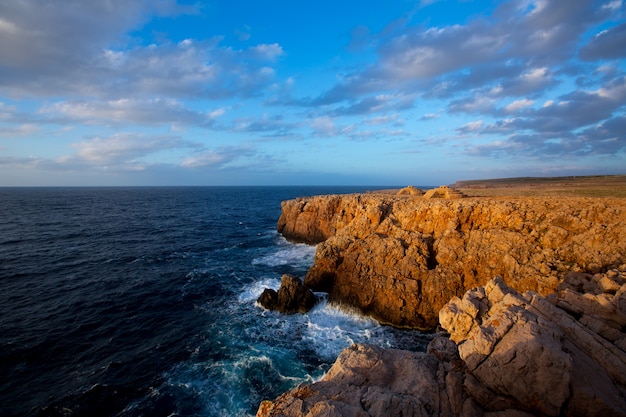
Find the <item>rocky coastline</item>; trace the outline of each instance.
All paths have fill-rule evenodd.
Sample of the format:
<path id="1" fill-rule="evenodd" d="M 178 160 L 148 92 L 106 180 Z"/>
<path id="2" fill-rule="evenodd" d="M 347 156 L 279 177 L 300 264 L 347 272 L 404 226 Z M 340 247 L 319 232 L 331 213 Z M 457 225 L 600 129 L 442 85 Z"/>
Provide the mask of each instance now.
<path id="1" fill-rule="evenodd" d="M 275 400 L 262 403 L 256 416 L 341 416 L 426 415 L 530 416 L 626 415 L 626 215 L 626 200 L 619 198 L 536 197 L 427 199 L 411 194 L 373 194 L 317 196 L 284 201 L 277 229 L 289 240 L 318 244 L 315 260 L 304 280 L 304 288 L 328 292 L 330 301 L 345 304 L 393 326 L 446 331 L 435 338 L 426 353 L 384 350 L 360 344 L 344 350 L 322 381 L 294 389 Z"/>
<path id="2" fill-rule="evenodd" d="M 327 292 L 331 301 L 347 304 L 381 321 L 395 326 L 432 330 L 438 325 L 438 311 L 454 296 L 461 296 L 465 291 L 484 284 L 496 275 L 501 276 L 508 285 L 519 291 L 531 290 L 543 295 L 553 293 L 565 274 L 572 271 L 596 273 L 621 264 L 626 253 L 626 199 L 564 198 L 559 197 L 432 199 L 402 195 L 376 194 L 310 196 L 283 202 L 277 229 L 289 240 L 319 244 L 314 263 L 304 279 L 305 286 L 314 290 Z"/>

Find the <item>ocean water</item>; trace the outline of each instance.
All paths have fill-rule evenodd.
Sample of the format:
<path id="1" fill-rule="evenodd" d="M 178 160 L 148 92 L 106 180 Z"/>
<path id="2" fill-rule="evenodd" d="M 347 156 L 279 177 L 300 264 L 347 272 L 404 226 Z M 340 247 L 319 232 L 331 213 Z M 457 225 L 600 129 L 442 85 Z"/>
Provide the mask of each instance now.
<path id="1" fill-rule="evenodd" d="M 322 302 L 307 314 L 284 315 L 264 310 L 255 301 L 265 287 L 279 288 L 281 275 L 287 272 L 302 277 L 313 261 L 315 246 L 289 243 L 275 231 L 282 201 L 299 196 L 366 191 L 373 187 L 170 187 L 161 188 L 0 188 L 0 416 L 253 416 L 261 399 L 271 399 L 300 383 L 316 381 L 328 370 L 341 350 L 355 342 L 423 351 L 430 337 L 415 331 L 400 331 Z"/>

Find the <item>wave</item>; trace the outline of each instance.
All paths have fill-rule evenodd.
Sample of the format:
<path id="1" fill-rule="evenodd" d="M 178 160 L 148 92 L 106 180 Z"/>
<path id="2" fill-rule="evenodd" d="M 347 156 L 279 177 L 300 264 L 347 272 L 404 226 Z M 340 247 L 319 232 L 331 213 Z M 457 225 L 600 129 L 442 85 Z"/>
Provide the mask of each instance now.
<path id="1" fill-rule="evenodd" d="M 255 265 L 264 265 L 272 267 L 288 265 L 295 267 L 307 267 L 312 265 L 316 250 L 316 246 L 300 243 L 295 244 L 289 242 L 281 236 L 277 238 L 277 248 L 270 253 L 253 259 L 252 264 Z"/>

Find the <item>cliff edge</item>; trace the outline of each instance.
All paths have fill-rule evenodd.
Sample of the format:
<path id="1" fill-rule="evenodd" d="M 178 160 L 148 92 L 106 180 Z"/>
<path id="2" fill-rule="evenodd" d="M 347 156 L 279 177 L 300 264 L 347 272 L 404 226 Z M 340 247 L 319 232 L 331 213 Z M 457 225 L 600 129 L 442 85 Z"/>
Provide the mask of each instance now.
<path id="1" fill-rule="evenodd" d="M 256 417 L 308 417 L 458 416 L 495 417 L 558 416 L 626 416 L 626 335 L 623 331 L 626 320 L 626 264 L 606 274 L 568 274 L 556 295 L 546 298 L 528 290 L 522 294 L 509 287 L 499 278 L 492 279 L 484 286 L 468 291 L 462 298 L 454 297 L 440 312 L 441 325 L 450 332 L 450 337 L 436 336 L 425 353 L 379 348 L 358 344 L 344 350 L 322 380 L 310 385 L 302 385 L 272 401 L 263 401 Z"/>
<path id="2" fill-rule="evenodd" d="M 495 276 L 501 276 L 505 284 L 521 292 L 529 290 L 544 295 L 555 292 L 568 272 L 599 273 L 626 262 L 626 200 L 618 198 L 528 197 L 470 198 L 454 200 L 424 199 L 418 196 L 383 194 L 316 196 L 282 202 L 282 213 L 278 222 L 278 230 L 289 240 L 319 244 L 313 265 L 305 277 L 304 285 L 316 291 L 328 292 L 330 301 L 350 305 L 383 322 L 402 327 L 432 329 L 437 326 L 439 310 L 453 297 L 462 295 L 469 289 L 484 285 Z"/>

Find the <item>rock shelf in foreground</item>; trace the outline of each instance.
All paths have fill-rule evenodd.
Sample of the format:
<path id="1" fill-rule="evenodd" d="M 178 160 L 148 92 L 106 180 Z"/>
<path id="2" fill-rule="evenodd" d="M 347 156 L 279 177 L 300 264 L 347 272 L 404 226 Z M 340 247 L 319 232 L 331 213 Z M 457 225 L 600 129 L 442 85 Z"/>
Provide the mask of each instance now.
<path id="1" fill-rule="evenodd" d="M 532 291 L 520 293 L 505 284 L 501 278 L 494 278 L 484 286 L 467 291 L 462 298 L 454 297 L 439 313 L 441 326 L 450 332 L 450 337 L 436 336 L 424 354 L 358 344 L 344 350 L 322 380 L 310 385 L 302 385 L 272 401 L 264 401 L 260 407 L 256 417 L 300 417 L 454 416 L 501 417 L 546 416 L 626 416 L 626 360 L 624 327 L 626 323 L 626 264 L 605 274 L 568 274 L 557 293 L 546 298 Z"/>
<path id="2" fill-rule="evenodd" d="M 617 198 L 512 197 L 502 198 L 469 198 L 454 200 L 424 199 L 418 196 L 383 194 L 360 194 L 356 195 L 334 195 L 300 198 L 283 202 L 277 229 L 288 239 L 319 244 L 313 265 L 305 277 L 304 285 L 312 290 L 328 292 L 331 301 L 355 307 L 381 321 L 400 327 L 432 329 L 437 325 L 439 311 L 453 296 L 461 296 L 468 290 L 485 284 L 496 275 L 501 276 L 507 285 L 519 291 L 532 290 L 544 296 L 555 291 L 568 272 L 599 273 L 626 261 L 626 200 Z"/>

